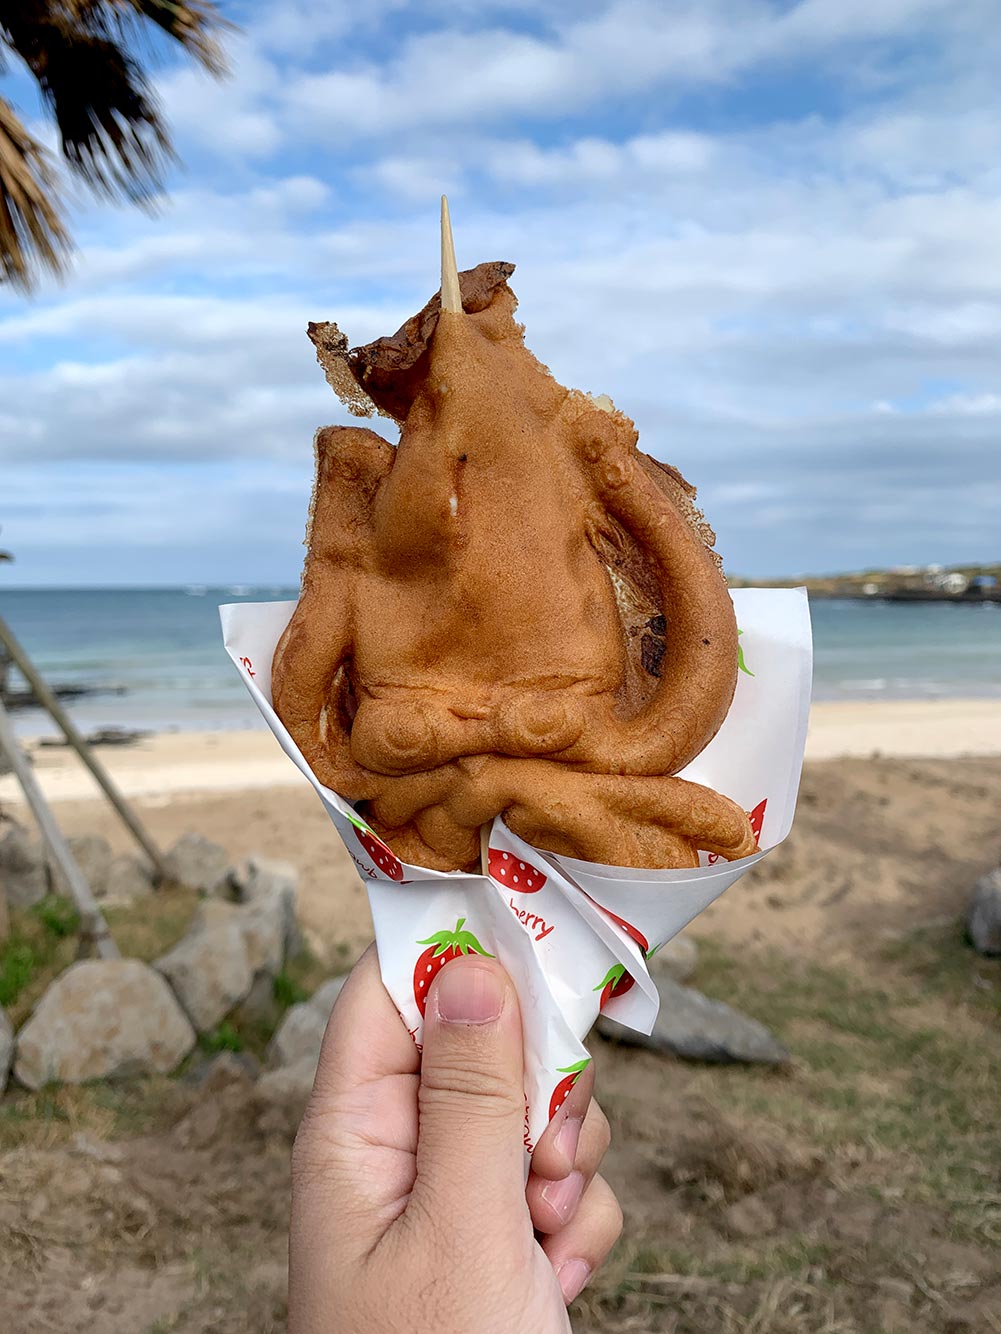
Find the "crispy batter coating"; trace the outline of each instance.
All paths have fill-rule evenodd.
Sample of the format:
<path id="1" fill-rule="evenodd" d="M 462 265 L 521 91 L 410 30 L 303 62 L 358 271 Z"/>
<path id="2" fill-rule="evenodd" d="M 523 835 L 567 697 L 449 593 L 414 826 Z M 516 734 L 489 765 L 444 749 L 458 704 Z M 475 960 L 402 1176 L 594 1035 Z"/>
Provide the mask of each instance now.
<path id="1" fill-rule="evenodd" d="M 726 717 L 737 678 L 737 636 L 731 601 L 712 546 L 714 538 L 681 474 L 639 452 L 634 423 L 607 403 L 561 387 L 525 347 L 508 280 L 514 266 L 494 262 L 460 275 L 464 313 L 442 312 L 437 295 L 395 335 L 352 350 L 334 324 L 309 325 L 327 379 L 355 413 L 381 412 L 403 427 L 396 448 L 368 429 L 325 427 L 316 436 L 317 469 L 301 598 L 273 659 L 273 695 L 277 712 L 321 781 L 355 803 L 401 859 L 439 869 L 473 869 L 479 858 L 478 828 L 499 813 L 520 836 L 541 848 L 603 863 L 640 867 L 694 867 L 699 848 L 733 859 L 751 854 L 756 846 L 747 816 L 728 798 L 673 776 L 708 744 Z"/>

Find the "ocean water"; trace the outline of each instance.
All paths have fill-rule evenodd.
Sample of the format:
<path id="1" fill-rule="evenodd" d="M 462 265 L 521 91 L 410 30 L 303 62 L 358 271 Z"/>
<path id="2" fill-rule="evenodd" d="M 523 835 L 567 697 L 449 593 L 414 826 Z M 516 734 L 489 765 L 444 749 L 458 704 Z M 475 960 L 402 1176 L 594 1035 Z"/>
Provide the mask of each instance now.
<path id="1" fill-rule="evenodd" d="M 296 587 L 127 590 L 0 590 L 0 612 L 51 684 L 82 685 L 101 691 L 69 702 L 67 706 L 80 727 L 126 726 L 165 730 L 225 730 L 263 726 L 222 646 L 217 609 L 221 602 L 294 599 Z M 812 603 L 815 649 L 814 698 L 823 699 L 1001 697 L 1001 606 L 864 602 L 818 599 Z M 22 710 L 14 715 L 19 733 L 33 735 L 54 730 L 38 710 Z"/>

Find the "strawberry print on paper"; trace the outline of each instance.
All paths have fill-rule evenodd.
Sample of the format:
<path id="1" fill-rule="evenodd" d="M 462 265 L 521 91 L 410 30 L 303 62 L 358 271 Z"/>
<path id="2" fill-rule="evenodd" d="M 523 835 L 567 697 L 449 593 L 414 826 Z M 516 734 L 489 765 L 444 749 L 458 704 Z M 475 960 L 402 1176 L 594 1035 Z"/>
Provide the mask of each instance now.
<path id="1" fill-rule="evenodd" d="M 403 867 L 400 861 L 387 845 L 370 832 L 363 831 L 352 821 L 356 837 L 366 852 L 381 872 L 391 880 L 402 882 L 404 878 Z"/>
<path id="2" fill-rule="evenodd" d="M 429 946 L 419 957 L 415 966 L 413 983 L 415 1000 L 421 1016 L 425 1015 L 428 991 L 434 978 L 446 964 L 463 955 L 475 954 L 490 958 L 495 957 L 487 952 L 471 932 L 463 929 L 466 919 L 459 918 L 454 930 L 441 930 L 431 937 L 416 943 Z"/>
<path id="3" fill-rule="evenodd" d="M 609 1000 L 622 996 L 628 993 L 634 985 L 634 980 L 622 964 L 615 964 L 593 990 L 600 991 L 599 1010 L 603 1011 Z"/>
<path id="4" fill-rule="evenodd" d="M 488 852 L 488 869 L 491 877 L 508 889 L 523 893 L 537 893 L 545 884 L 548 878 L 537 867 L 516 857 L 512 854 L 491 847 Z"/>
<path id="5" fill-rule="evenodd" d="M 757 804 L 748 814 L 752 832 L 756 841 L 760 841 L 767 802 L 767 797 Z"/>
<path id="6" fill-rule="evenodd" d="M 557 1071 L 565 1077 L 556 1085 L 551 1098 L 549 1112 L 549 1117 L 551 1121 L 566 1100 L 581 1074 L 591 1062 L 589 1057 L 567 1067 Z"/>

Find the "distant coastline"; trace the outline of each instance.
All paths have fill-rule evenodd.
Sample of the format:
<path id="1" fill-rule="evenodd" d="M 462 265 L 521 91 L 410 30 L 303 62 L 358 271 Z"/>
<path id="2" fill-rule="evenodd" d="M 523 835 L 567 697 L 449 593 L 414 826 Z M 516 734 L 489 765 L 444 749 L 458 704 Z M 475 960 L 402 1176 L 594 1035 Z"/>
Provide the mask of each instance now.
<path id="1" fill-rule="evenodd" d="M 811 598 L 871 601 L 952 603 L 963 604 L 992 603 L 1001 604 L 1001 562 L 992 564 L 949 566 L 938 564 L 922 566 L 901 566 L 830 575 L 806 575 L 793 578 L 754 580 L 728 574 L 730 588 L 779 587 L 805 586 Z"/>

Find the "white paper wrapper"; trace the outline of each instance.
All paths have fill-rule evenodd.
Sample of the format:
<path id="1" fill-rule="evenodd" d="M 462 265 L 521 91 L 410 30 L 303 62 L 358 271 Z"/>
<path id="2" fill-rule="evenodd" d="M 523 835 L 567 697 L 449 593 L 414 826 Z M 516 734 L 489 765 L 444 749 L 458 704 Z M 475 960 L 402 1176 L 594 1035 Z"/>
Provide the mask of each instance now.
<path id="1" fill-rule="evenodd" d="M 294 601 L 227 605 L 220 609 L 226 648 L 281 746 L 315 788 L 367 886 L 384 982 L 416 1043 L 422 1043 L 423 997 L 443 957 L 432 937 L 462 927 L 480 948 L 501 960 L 517 987 L 523 1015 L 526 1058 L 526 1149 L 531 1150 L 589 1056 L 581 1041 L 600 1011 L 641 1032 L 650 1032 L 660 1004 L 645 958 L 680 931 L 790 831 L 805 745 L 811 685 L 812 649 L 806 590 L 735 590 L 732 596 L 741 633 L 742 666 L 733 703 L 719 735 L 681 775 L 726 794 L 752 813 L 762 852 L 732 864 L 703 855 L 699 869 L 652 871 L 598 865 L 545 853 L 524 843 L 496 818 L 490 836 L 489 875 L 439 872 L 401 863 L 371 836 L 348 802 L 320 784 L 271 707 L 271 665 L 274 649 L 295 608 Z M 611 991 L 608 975 L 620 965 L 632 977 Z"/>

